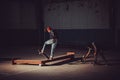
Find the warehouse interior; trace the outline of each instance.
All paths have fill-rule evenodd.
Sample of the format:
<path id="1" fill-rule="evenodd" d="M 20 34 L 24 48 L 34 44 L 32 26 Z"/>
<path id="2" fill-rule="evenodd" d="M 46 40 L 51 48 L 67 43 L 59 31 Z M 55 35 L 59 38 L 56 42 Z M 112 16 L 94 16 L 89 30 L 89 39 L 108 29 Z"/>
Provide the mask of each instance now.
<path id="1" fill-rule="evenodd" d="M 0 55 L 1 53 L 0 60 L 0 79 L 5 80 L 27 80 L 25 79 L 32 80 L 34 79 L 39 80 L 62 80 L 60 79 L 69 80 L 81 80 L 79 79 L 86 80 L 90 79 L 97 80 L 106 80 L 104 79 L 114 80 L 119 78 L 119 74 L 120 70 L 119 71 L 120 61 L 119 56 L 120 56 L 119 52 L 120 46 L 120 9 L 119 0 L 1 0 L 0 3 Z M 45 41 L 49 39 L 49 34 L 43 31 L 46 26 L 51 26 L 54 31 L 57 32 L 58 39 L 58 43 L 55 49 L 55 57 L 66 53 L 67 52 L 75 52 L 77 57 L 82 56 L 82 55 L 85 51 L 87 46 L 93 42 L 97 45 L 97 48 L 102 50 L 107 59 L 110 64 L 109 66 L 101 65 L 94 66 L 91 62 L 85 63 L 87 64 L 82 64 L 80 60 L 62 64 L 63 65 L 47 66 L 43 67 L 34 65 L 12 65 L 10 61 L 14 58 L 33 59 L 40 59 L 40 60 L 44 58 L 43 56 L 39 55 L 37 49 L 41 49 Z M 50 53 L 50 46 L 46 47 L 46 53 Z"/>

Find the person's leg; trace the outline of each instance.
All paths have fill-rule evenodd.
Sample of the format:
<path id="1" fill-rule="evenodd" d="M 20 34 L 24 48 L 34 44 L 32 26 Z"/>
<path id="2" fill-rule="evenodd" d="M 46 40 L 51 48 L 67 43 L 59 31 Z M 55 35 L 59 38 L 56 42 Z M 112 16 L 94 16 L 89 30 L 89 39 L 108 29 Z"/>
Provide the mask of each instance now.
<path id="1" fill-rule="evenodd" d="M 46 41 L 45 41 L 40 53 L 44 53 L 44 48 L 45 50 L 46 45 L 52 44 L 53 41 L 50 39 Z"/>
<path id="2" fill-rule="evenodd" d="M 51 46 L 51 48 L 50 59 L 53 59 L 54 54 L 54 50 L 57 44 L 57 41 L 55 41 Z"/>
<path id="3" fill-rule="evenodd" d="M 41 50 L 41 54 L 42 52 L 43 54 L 46 44 L 45 42 Z"/>

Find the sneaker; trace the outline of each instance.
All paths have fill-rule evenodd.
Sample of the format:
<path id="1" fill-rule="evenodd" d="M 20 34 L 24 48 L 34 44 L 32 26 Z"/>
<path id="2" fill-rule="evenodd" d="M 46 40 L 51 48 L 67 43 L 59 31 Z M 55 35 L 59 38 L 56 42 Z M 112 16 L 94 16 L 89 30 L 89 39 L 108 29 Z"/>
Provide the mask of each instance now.
<path id="1" fill-rule="evenodd" d="M 41 52 L 39 52 L 39 54 L 44 54 Z"/>
<path id="2" fill-rule="evenodd" d="M 43 53 L 42 49 L 41 51 L 38 49 L 39 54 L 43 54 Z"/>
<path id="3" fill-rule="evenodd" d="M 54 57 L 50 56 L 49 60 L 53 60 L 53 58 Z"/>

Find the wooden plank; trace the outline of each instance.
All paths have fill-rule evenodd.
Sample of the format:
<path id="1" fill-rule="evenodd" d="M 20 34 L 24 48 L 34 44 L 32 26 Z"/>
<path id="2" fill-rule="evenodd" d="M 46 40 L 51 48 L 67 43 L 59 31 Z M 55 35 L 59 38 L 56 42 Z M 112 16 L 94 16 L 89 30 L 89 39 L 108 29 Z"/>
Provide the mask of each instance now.
<path id="1" fill-rule="evenodd" d="M 67 54 L 66 55 L 62 55 L 55 57 L 51 60 L 43 60 L 42 63 L 45 63 L 54 61 L 63 59 L 68 58 L 72 58 L 70 59 L 74 58 L 74 54 L 76 53 L 71 52 L 67 52 Z"/>
<path id="2" fill-rule="evenodd" d="M 22 60 L 13 60 L 12 64 L 39 64 L 37 65 L 41 64 L 41 61 L 39 60 L 24 60 L 20 59 Z"/>
<path id="3" fill-rule="evenodd" d="M 47 63 L 56 61 L 57 63 L 57 61 L 60 62 L 59 60 L 63 60 L 61 62 L 67 61 L 73 59 L 75 54 L 74 52 L 68 52 L 64 55 L 62 55 L 55 57 L 51 60 L 47 59 L 48 60 L 28 60 L 20 59 L 16 60 L 18 59 L 13 59 L 12 62 L 12 64 L 32 64 L 41 65 L 45 65 Z"/>
<path id="4" fill-rule="evenodd" d="M 48 62 L 44 64 L 42 62 L 41 66 L 46 66 L 57 65 L 61 65 L 69 62 L 73 59 L 69 58 L 65 58 L 67 59 L 63 59 L 55 61 Z"/>

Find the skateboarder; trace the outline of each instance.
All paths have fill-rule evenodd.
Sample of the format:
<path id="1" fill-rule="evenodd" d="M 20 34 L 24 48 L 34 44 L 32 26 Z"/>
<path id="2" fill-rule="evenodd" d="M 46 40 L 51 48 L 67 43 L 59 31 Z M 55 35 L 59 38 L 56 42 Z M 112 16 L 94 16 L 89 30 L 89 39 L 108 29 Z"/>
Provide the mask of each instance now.
<path id="1" fill-rule="evenodd" d="M 45 41 L 43 46 L 41 50 L 41 52 L 39 52 L 39 54 L 44 53 L 45 46 L 47 45 L 51 45 L 51 52 L 49 58 L 51 61 L 53 58 L 54 54 L 54 50 L 57 44 L 57 39 L 56 34 L 55 34 L 50 26 L 47 26 L 44 31 L 46 32 L 46 30 L 49 34 L 50 38 L 46 41 Z"/>

